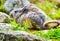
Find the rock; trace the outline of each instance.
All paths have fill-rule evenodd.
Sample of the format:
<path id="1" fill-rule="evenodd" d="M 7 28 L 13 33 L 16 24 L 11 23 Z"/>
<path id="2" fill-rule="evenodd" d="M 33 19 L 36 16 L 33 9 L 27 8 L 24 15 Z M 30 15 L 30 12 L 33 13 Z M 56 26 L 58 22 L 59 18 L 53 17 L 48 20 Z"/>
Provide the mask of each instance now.
<path id="1" fill-rule="evenodd" d="M 0 13 L 0 23 L 5 23 L 9 22 L 10 18 L 10 16 L 5 13 L 1 12 Z"/>
<path id="2" fill-rule="evenodd" d="M 0 23 L 0 41 L 46 41 L 44 39 L 39 37 L 35 35 L 33 35 L 24 31 L 13 31 L 12 28 L 14 26 L 10 25 L 12 24 Z"/>
<path id="3" fill-rule="evenodd" d="M 6 0 L 4 5 L 4 9 L 8 12 L 9 12 L 14 9 L 23 7 L 25 4 L 31 4 L 26 0 L 11 0 L 13 1 L 9 0 Z"/>
<path id="4" fill-rule="evenodd" d="M 14 27 L 13 25 L 5 23 L 0 23 L 0 31 L 6 31 L 6 32 L 13 29 L 11 28 Z"/>
<path id="5" fill-rule="evenodd" d="M 46 41 L 44 40 L 39 37 L 35 35 L 33 35 L 23 31 L 9 31 L 7 32 L 3 31 L 5 32 L 0 32 L 0 41 Z"/>

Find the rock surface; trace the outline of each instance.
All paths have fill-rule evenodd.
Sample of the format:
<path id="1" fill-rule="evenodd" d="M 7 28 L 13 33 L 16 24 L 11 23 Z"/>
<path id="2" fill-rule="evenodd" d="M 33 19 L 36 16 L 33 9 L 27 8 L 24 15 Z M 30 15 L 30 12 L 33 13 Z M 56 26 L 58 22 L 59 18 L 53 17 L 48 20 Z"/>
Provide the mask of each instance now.
<path id="1" fill-rule="evenodd" d="M 9 22 L 10 16 L 5 13 L 1 12 L 0 13 L 0 23 L 4 23 Z"/>
<path id="2" fill-rule="evenodd" d="M 0 31 L 7 31 L 12 30 L 12 27 L 15 27 L 13 25 L 5 23 L 0 23 Z"/>
<path id="3" fill-rule="evenodd" d="M 12 25 L 11 24 L 1 23 L 0 24 L 0 41 L 45 41 L 45 40 L 35 35 L 33 35 L 23 31 L 14 31 L 10 28 L 12 28 Z"/>
<path id="4" fill-rule="evenodd" d="M 23 7 L 25 4 L 31 4 L 26 0 L 11 0 L 13 1 L 9 0 L 6 0 L 4 5 L 4 9 L 8 12 L 9 12 L 14 9 Z"/>
<path id="5" fill-rule="evenodd" d="M 21 31 L 10 31 L 6 32 L 0 32 L 0 41 L 46 41 L 42 39 L 41 38 L 36 36 L 37 35 L 32 35 L 28 33 Z"/>

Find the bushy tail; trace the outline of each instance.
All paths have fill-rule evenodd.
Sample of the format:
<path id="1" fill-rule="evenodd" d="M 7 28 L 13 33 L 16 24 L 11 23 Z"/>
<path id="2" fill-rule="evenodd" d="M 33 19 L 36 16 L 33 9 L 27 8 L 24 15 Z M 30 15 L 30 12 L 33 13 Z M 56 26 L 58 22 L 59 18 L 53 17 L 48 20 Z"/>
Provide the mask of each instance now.
<path id="1" fill-rule="evenodd" d="M 60 24 L 60 20 L 51 20 L 49 21 L 44 23 L 44 29 L 49 29 L 58 27 Z"/>

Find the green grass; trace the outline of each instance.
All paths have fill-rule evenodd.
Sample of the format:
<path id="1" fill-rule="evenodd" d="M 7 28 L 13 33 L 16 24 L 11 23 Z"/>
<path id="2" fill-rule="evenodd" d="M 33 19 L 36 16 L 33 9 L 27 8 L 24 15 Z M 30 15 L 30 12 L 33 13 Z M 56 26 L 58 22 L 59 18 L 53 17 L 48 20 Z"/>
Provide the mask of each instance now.
<path id="1" fill-rule="evenodd" d="M 0 0 L 0 11 L 3 11 L 3 7 L 4 3 L 5 0 Z"/>
<path id="2" fill-rule="evenodd" d="M 24 31 L 28 31 L 28 22 L 26 20 L 23 24 L 23 26 L 19 25 L 18 26 L 18 22 L 17 24 L 15 20 L 9 22 L 13 25 L 15 26 L 11 28 L 14 30 L 19 30 Z"/>
<path id="3" fill-rule="evenodd" d="M 60 28 L 56 28 L 58 29 L 53 29 L 49 30 L 45 35 L 44 33 L 44 37 L 50 39 L 60 39 Z"/>
<path id="4" fill-rule="evenodd" d="M 60 40 L 60 28 L 55 28 L 57 29 L 51 29 L 47 31 L 48 32 L 44 34 L 42 31 L 34 32 L 33 34 L 37 35 L 38 36 L 42 37 L 48 40 L 49 39 L 56 39 Z"/>

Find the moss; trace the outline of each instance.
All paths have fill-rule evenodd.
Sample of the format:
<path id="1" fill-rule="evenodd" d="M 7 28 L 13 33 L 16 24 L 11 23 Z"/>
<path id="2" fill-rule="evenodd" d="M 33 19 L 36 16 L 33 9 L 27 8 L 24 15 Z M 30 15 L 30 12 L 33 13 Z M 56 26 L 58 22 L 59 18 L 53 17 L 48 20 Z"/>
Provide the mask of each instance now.
<path id="1" fill-rule="evenodd" d="M 3 7 L 5 0 L 0 0 L 0 11 L 3 11 Z"/>

